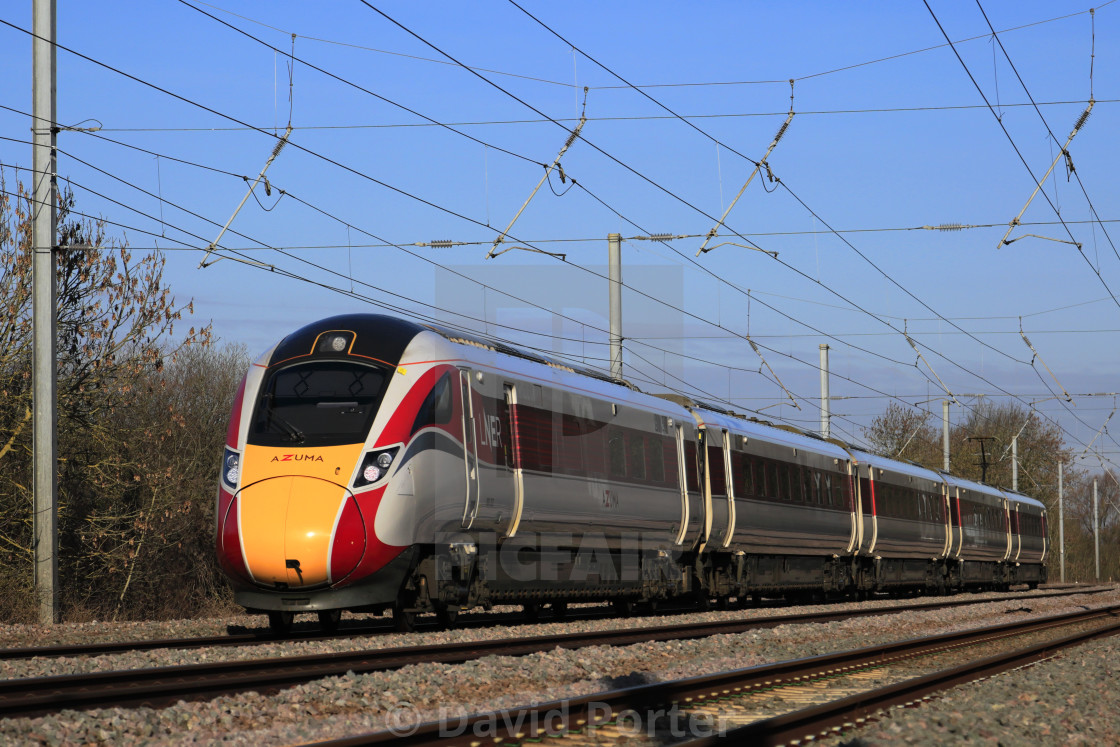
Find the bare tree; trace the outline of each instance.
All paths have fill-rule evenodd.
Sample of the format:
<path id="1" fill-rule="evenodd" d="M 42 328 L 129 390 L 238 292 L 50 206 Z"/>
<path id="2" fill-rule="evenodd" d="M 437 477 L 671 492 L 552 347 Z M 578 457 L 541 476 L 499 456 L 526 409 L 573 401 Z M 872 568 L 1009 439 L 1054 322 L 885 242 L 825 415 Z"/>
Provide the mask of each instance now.
<path id="1" fill-rule="evenodd" d="M 144 523 L 133 496 L 147 478 L 145 469 L 122 448 L 121 422 L 140 390 L 182 350 L 209 345 L 210 328 L 191 329 L 172 344 L 174 325 L 192 310 L 190 304 L 177 305 L 163 281 L 164 258 L 158 251 L 134 257 L 126 245 L 106 235 L 104 222 L 74 218 L 74 195 L 64 190 L 58 204 L 58 382 L 60 582 L 64 604 L 74 605 L 94 600 L 101 606 L 111 590 L 124 585 L 128 566 L 121 561 L 120 547 L 136 547 L 131 532 Z M 31 411 L 30 196 L 20 182 L 12 198 L 6 188 L 5 174 L 0 170 L 0 305 L 0 426 L 0 555 L 5 561 L 0 573 L 0 588 L 20 588 L 31 575 Z"/>

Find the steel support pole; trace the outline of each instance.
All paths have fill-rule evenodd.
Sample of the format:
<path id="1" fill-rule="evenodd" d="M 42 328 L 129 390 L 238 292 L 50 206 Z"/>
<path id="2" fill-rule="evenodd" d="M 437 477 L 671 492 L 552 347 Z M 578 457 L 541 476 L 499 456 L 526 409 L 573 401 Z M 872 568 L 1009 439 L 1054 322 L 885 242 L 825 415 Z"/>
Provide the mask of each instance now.
<path id="1" fill-rule="evenodd" d="M 622 379 L 622 332 L 621 289 L 622 285 L 620 249 L 621 237 L 619 233 L 612 233 L 608 235 L 609 259 L 609 324 L 610 346 L 611 376 L 616 379 Z"/>
<path id="2" fill-rule="evenodd" d="M 829 382 L 829 345 L 825 344 L 820 344 L 821 398 L 821 435 L 826 439 L 830 437 L 830 405 Z"/>
<path id="3" fill-rule="evenodd" d="M 942 400 L 943 410 L 943 469 L 947 474 L 950 470 L 950 438 L 949 415 L 949 400 Z"/>
<path id="4" fill-rule="evenodd" d="M 1063 463 L 1059 462 L 1058 469 L 1058 497 L 1059 519 L 1059 546 L 1060 568 L 1060 579 L 1061 583 L 1065 583 L 1065 556 L 1064 533 L 1064 498 L 1063 475 Z"/>
<path id="5" fill-rule="evenodd" d="M 1099 536 L 1098 501 L 1098 486 L 1097 479 L 1093 480 L 1093 526 L 1095 559 L 1095 581 L 1100 582 Z"/>
<path id="6" fill-rule="evenodd" d="M 57 490 L 57 417 L 56 410 L 57 376 L 56 356 L 57 294 L 55 249 L 56 223 L 56 73 L 55 61 L 56 0 L 33 0 L 33 121 L 32 294 L 33 361 L 32 365 L 33 425 L 33 537 L 35 560 L 35 581 L 40 624 L 49 625 L 58 621 Z"/>

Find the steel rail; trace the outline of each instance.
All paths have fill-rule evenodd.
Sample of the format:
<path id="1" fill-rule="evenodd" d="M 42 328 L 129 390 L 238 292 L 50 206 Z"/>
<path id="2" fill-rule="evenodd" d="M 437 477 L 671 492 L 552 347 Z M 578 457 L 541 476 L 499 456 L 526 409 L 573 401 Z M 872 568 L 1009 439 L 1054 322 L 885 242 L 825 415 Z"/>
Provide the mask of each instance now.
<path id="1" fill-rule="evenodd" d="M 574 649 L 597 645 L 626 645 L 643 642 L 694 639 L 719 634 L 734 634 L 762 627 L 851 618 L 851 611 L 659 626 L 493 640 L 457 642 L 310 655 L 17 679 L 0 681 L 0 717 L 36 716 L 68 709 L 107 707 L 167 706 L 181 700 L 197 700 L 250 690 L 270 692 L 324 677 L 387 671 L 422 662 L 457 664 L 491 655 L 520 656 L 561 648 Z M 862 616 L 892 614 L 898 607 L 861 610 Z"/>
<path id="2" fill-rule="evenodd" d="M 250 646 L 289 641 L 332 640 L 392 634 L 398 633 L 389 621 L 343 628 L 333 633 L 324 633 L 317 630 L 299 631 L 284 635 L 265 630 L 201 637 L 1 648 L 0 661 L 35 658 L 114 655 L 127 652 L 172 649 L 188 650 L 212 647 Z M 935 609 L 1007 601 L 1018 601 L 1087 594 L 1095 594 L 1113 590 L 1112 586 L 1099 586 L 1037 594 L 1022 594 L 989 599 L 939 599 L 935 601 L 876 608 L 792 614 L 753 619 L 758 629 L 784 624 L 820 623 L 863 616 Z M 531 624 L 520 614 L 502 614 L 480 619 L 462 620 L 455 627 L 459 629 L 511 624 Z M 581 614 L 577 611 L 569 611 L 567 620 L 609 617 L 614 613 L 596 614 Z M 419 632 L 440 630 L 437 624 L 421 623 Z M 663 610 L 667 614 L 686 614 L 692 610 Z"/>
<path id="3" fill-rule="evenodd" d="M 1114 620 L 1109 625 L 989 657 L 821 705 L 803 709 L 730 730 L 723 736 L 732 743 L 766 746 L 787 744 L 838 734 L 865 724 L 885 709 L 896 706 L 912 706 L 930 699 L 935 693 L 1048 658 L 1058 651 L 1097 639 L 1120 634 L 1120 620 Z M 704 747 L 717 743 L 713 737 L 688 741 L 689 747 Z"/>
<path id="4" fill-rule="evenodd" d="M 688 743 L 696 747 L 730 739 L 730 744 L 779 745 L 848 729 L 890 704 L 912 704 L 929 693 L 1043 658 L 1059 648 L 1120 632 L 1120 604 L 1104 608 L 1070 613 L 801 659 L 566 699 L 414 725 L 398 724 L 394 729 L 316 743 L 320 747 L 351 747 L 391 743 L 405 747 L 428 745 L 514 744 L 533 742 L 613 725 L 631 713 L 640 724 L 644 713 L 649 718 L 659 717 L 750 691 L 839 676 L 845 673 L 883 666 L 902 659 L 995 639 L 1100 619 L 1110 620 L 1104 627 L 1029 646 L 1009 654 L 1001 654 L 825 705 L 804 709 L 720 733 L 707 733 Z M 873 705 L 868 698 L 880 694 L 882 699 Z"/>

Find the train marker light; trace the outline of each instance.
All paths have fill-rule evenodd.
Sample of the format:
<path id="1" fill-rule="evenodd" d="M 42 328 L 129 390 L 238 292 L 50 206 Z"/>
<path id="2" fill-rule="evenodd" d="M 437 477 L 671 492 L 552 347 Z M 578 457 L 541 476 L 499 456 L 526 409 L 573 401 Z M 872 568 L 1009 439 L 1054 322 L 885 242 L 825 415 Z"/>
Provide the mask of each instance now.
<path id="1" fill-rule="evenodd" d="M 395 446 L 365 453 L 361 468 L 357 477 L 354 482 L 354 487 L 359 488 L 380 481 L 386 477 L 400 447 Z"/>
<path id="2" fill-rule="evenodd" d="M 224 463 L 223 477 L 226 484 L 232 488 L 236 487 L 240 474 L 240 454 L 227 448 Z"/>

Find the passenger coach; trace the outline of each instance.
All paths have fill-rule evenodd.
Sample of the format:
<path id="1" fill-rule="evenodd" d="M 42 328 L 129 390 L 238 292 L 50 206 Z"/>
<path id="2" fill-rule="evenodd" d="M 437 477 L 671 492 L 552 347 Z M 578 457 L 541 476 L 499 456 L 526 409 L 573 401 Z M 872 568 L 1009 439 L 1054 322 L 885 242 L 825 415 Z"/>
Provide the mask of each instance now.
<path id="1" fill-rule="evenodd" d="M 888 591 L 939 593 L 1045 582 L 1046 518 L 1043 506 L 1032 499 L 747 418 L 675 395 L 655 396 L 618 381 L 482 337 L 380 315 L 355 314 L 317 321 L 286 337 L 251 366 L 234 401 L 217 501 L 216 548 L 239 603 L 283 631 L 296 613 L 317 613 L 324 627 L 336 626 L 342 611 L 391 611 L 404 629 L 422 612 L 434 611 L 449 624 L 462 609 L 505 602 L 562 613 L 567 602 L 609 600 L 622 610 L 670 599 L 702 606 L 777 594 L 794 596 L 859 595 Z"/>

